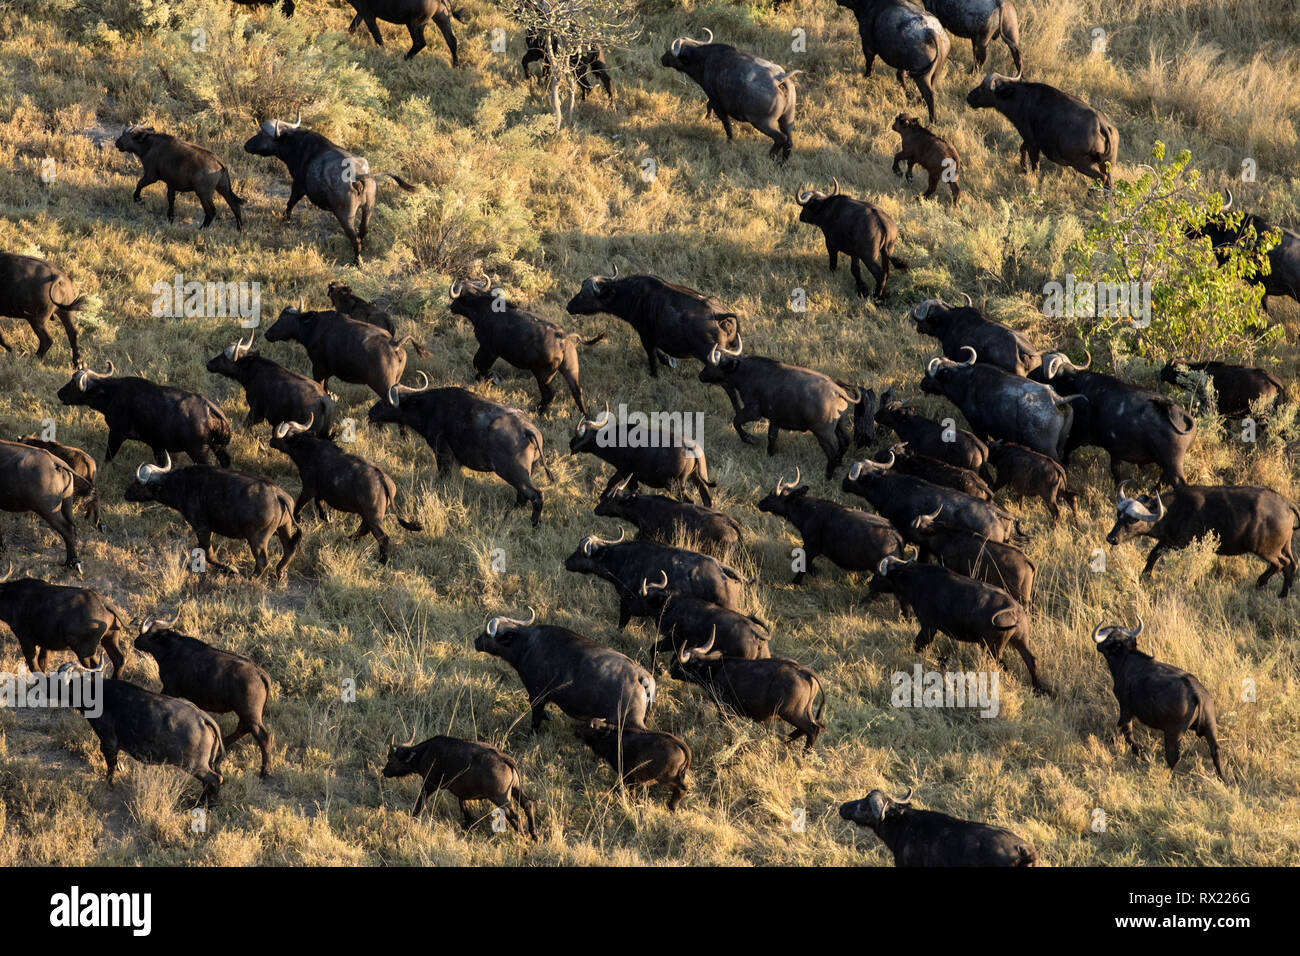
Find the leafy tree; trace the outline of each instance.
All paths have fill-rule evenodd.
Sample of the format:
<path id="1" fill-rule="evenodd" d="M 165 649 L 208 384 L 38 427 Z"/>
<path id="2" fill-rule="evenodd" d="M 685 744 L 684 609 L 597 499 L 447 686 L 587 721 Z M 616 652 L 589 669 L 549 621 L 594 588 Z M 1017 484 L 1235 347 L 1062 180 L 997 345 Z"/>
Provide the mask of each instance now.
<path id="1" fill-rule="evenodd" d="M 639 35 L 640 29 L 636 24 L 636 5 L 634 0 L 516 0 L 510 15 L 533 36 L 550 38 L 551 43 L 541 42 L 546 79 L 549 85 L 549 99 L 557 131 L 573 123 L 573 112 L 578 85 L 579 57 L 598 45 L 606 49 L 627 44 Z"/>
<path id="2" fill-rule="evenodd" d="M 1269 273 L 1268 251 L 1280 241 L 1280 232 L 1259 236 L 1249 227 L 1238 240 L 1215 249 L 1201 230 L 1216 218 L 1230 231 L 1242 227 L 1243 212 L 1223 213 L 1224 197 L 1202 185 L 1200 171 L 1188 167 L 1192 156 L 1186 149 L 1166 163 L 1164 143 L 1154 143 L 1153 161 L 1135 181 L 1119 181 L 1071 252 L 1077 286 L 1094 292 L 1095 308 L 1074 308 L 1072 316 L 1080 340 L 1107 345 L 1113 355 L 1131 351 L 1149 360 L 1179 357 L 1209 359 L 1236 355 L 1249 357 L 1257 348 L 1280 337 L 1281 327 L 1270 327 L 1262 308 L 1262 288 L 1245 280 Z M 1139 303 L 1148 308 L 1145 314 L 1135 314 L 1132 305 Z M 1119 302 L 1105 290 L 1120 290 Z M 1133 293 L 1124 309 L 1125 292 Z"/>

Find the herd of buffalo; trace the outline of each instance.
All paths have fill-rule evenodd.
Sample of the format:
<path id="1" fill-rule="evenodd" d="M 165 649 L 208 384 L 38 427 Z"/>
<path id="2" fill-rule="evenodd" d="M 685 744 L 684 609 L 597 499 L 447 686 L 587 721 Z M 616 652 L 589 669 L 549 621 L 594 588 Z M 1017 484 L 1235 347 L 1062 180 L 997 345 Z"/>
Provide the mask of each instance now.
<path id="1" fill-rule="evenodd" d="M 916 652 L 940 636 L 985 647 L 996 666 L 1009 645 L 1020 655 L 1035 693 L 1051 694 L 1032 650 L 1035 566 L 1022 549 L 1028 534 L 996 498 L 1037 499 L 1054 519 L 1080 507 L 1066 468 L 1080 447 L 1107 451 L 1117 491 L 1111 546 L 1144 535 L 1153 541 L 1144 574 L 1164 552 L 1214 534 L 1220 555 L 1254 555 L 1266 564 L 1257 586 L 1281 572 L 1285 598 L 1297 573 L 1292 544 L 1300 509 L 1280 493 L 1257 486 L 1189 486 L 1184 473 L 1197 422 L 1174 397 L 1101 373 L 988 318 L 970 302 L 921 301 L 908 317 L 918 335 L 935 339 L 938 354 L 919 369 L 922 391 L 947 399 L 969 427 L 925 416 L 897 394 L 748 351 L 739 315 L 716 298 L 653 275 L 617 274 L 585 278 L 567 306 L 569 315 L 622 318 L 640 340 L 651 377 L 697 361 L 699 382 L 725 392 L 738 438 L 756 444 L 746 425 L 765 420 L 770 456 L 782 431 L 812 433 L 831 479 L 852 448 L 870 449 L 845 469 L 840 488 L 871 510 L 811 495 L 798 470 L 755 504 L 797 530 L 804 558 L 795 585 L 823 561 L 870 577 L 869 595 L 890 595 L 917 619 Z M 389 560 L 388 512 L 410 533 L 423 531 L 384 469 L 336 443 L 340 409 L 330 379 L 371 388 L 369 426 L 397 425 L 424 438 L 439 474 L 463 468 L 498 476 L 539 525 L 545 509 L 538 468 L 550 478 L 541 430 L 529 413 L 407 371 L 408 351 L 430 354 L 386 312 L 337 281 L 327 289 L 332 308 L 285 307 L 263 338 L 301 345 L 303 374 L 258 353 L 251 333 L 210 358 L 207 371 L 239 383 L 249 408 L 242 429 L 270 426 L 270 447 L 294 463 L 302 488 L 296 497 L 268 478 L 235 470 L 229 448 L 237 426 L 206 396 L 83 361 L 74 316 L 86 304 L 68 274 L 42 259 L 0 254 L 0 314 L 29 322 L 43 358 L 54 344 L 46 326 L 56 316 L 66 331 L 75 372 L 55 397 L 103 419 L 106 463 L 129 441 L 149 449 L 124 499 L 162 504 L 183 519 L 210 570 L 239 573 L 213 551 L 214 536 L 247 543 L 257 578 L 268 570 L 274 537 L 283 578 L 302 541 L 303 508 L 357 515 L 353 540 L 373 536 L 380 563 Z M 679 415 L 656 419 L 638 441 L 609 440 L 617 423 L 608 403 L 594 416 L 579 373 L 586 340 L 504 296 L 487 278 L 461 277 L 449 286 L 449 311 L 469 322 L 479 348 L 470 363 L 479 382 L 501 361 L 536 378 L 539 414 L 552 404 L 559 375 L 579 414 L 569 450 L 610 466 L 594 514 L 635 526 L 637 538 L 584 536 L 563 566 L 611 585 L 620 628 L 641 617 L 658 629 L 649 669 L 605 644 L 560 626 L 494 615 L 471 640 L 519 674 L 538 731 L 551 704 L 576 721 L 575 734 L 630 785 L 665 784 L 674 810 L 686 794 L 693 751 L 680 737 L 652 729 L 658 654 L 668 654 L 670 677 L 700 686 L 721 712 L 788 724 L 807 750 L 825 729 L 826 685 L 812 669 L 772 653 L 769 625 L 743 610 L 752 581 L 727 563 L 743 548 L 744 526 L 712 506 L 715 484 L 702 446 Z M 103 681 L 103 713 L 87 718 L 100 740 L 110 783 L 120 754 L 185 768 L 215 797 L 226 747 L 248 734 L 260 745 L 263 776 L 271 769 L 271 733 L 263 717 L 273 681 L 255 662 L 174 630 L 175 621 L 145 619 L 133 647 L 157 660 L 161 694 L 126 681 L 130 616 L 95 590 L 11 575 L 0 581 L 0 618 L 17 638 L 30 673 L 46 672 L 50 652 L 72 652 L 59 674 Z M 971 40 L 977 70 L 995 39 L 1007 45 L 1017 76 L 988 75 L 966 98 L 971 108 L 998 110 L 1015 126 L 1026 171 L 1045 157 L 1111 186 L 1120 136 L 1110 120 L 1073 95 L 1024 79 L 1018 14 L 1003 0 L 836 0 L 857 17 L 868 76 L 876 57 L 919 88 L 932 121 L 953 35 Z M 1101 622 L 1091 636 L 1113 678 L 1121 730 L 1136 754 L 1134 719 L 1162 733 L 1171 770 L 1187 730 L 1206 739 L 1215 770 L 1224 781 L 1212 698 L 1195 677 L 1138 649 L 1136 627 Z M 773 158 L 792 154 L 797 74 L 714 39 L 675 38 L 660 62 L 697 82 L 730 139 L 735 119 L 771 138 Z M 358 262 L 381 176 L 417 188 L 297 123 L 266 119 L 244 149 L 282 161 L 292 181 L 285 219 L 303 197 L 337 217 Z M 1036 865 L 1037 850 L 1010 831 L 920 809 L 878 790 L 841 806 L 840 816 L 875 831 L 901 865 Z M 0 442 L 0 510 L 34 513 L 62 537 L 66 567 L 80 570 L 75 505 L 100 527 L 94 455 L 31 435 Z M 421 777 L 417 814 L 438 789 L 454 793 L 470 826 L 469 801 L 490 800 L 514 829 L 535 836 L 535 807 L 512 757 L 481 743 L 440 736 L 390 747 L 384 777 Z M 879 207 L 833 188 L 797 192 L 798 219 L 823 231 L 831 270 L 847 255 L 858 294 L 867 296 L 861 263 L 884 295 L 899 228 Z M 133 198 L 154 181 L 166 183 L 169 220 L 178 192 L 196 192 L 209 225 L 221 195 L 241 229 L 244 219 L 226 167 L 212 151 L 133 124 L 116 141 L 143 166 Z M 1221 418 L 1244 418 L 1286 398 L 1285 386 L 1262 368 L 1170 361 L 1161 380 L 1181 386 L 1212 381 Z M 957 152 L 913 117 L 900 114 L 894 172 L 928 170 L 928 197 L 945 181 L 958 202 Z M 458 61 L 447 0 L 351 0 L 356 18 L 382 44 L 376 20 L 407 25 L 416 55 L 432 21 Z M 1264 292 L 1300 299 L 1300 236 L 1284 230 Z M 584 92 L 599 81 L 613 99 L 609 69 L 598 49 L 577 62 Z M 549 38 L 533 31 L 522 67 L 542 59 Z M 1149 493 L 1127 491 L 1144 465 L 1160 473 Z M 234 713 L 239 724 L 226 736 L 211 715 Z M 1212 223 L 1215 244 L 1236 237 Z"/>

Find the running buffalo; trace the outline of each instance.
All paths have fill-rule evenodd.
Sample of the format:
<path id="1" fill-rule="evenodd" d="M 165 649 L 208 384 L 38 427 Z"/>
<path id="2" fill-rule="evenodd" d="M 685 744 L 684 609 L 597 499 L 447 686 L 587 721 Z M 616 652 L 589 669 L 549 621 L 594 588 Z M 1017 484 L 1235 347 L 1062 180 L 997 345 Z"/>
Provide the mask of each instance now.
<path id="1" fill-rule="evenodd" d="M 76 476 L 83 479 L 88 488 L 74 490 L 74 497 L 85 496 L 85 513 L 97 530 L 103 530 L 96 487 L 97 465 L 92 455 L 82 449 L 30 434 L 16 439 L 19 443 L 46 451 L 70 467 Z"/>
<path id="2" fill-rule="evenodd" d="M 1117 519 L 1106 540 L 1113 546 L 1145 534 L 1156 541 L 1148 555 L 1143 573 L 1148 575 L 1163 552 L 1185 548 L 1197 539 L 1212 534 L 1217 538 L 1217 554 L 1225 556 L 1253 554 L 1268 565 L 1255 586 L 1262 589 L 1270 578 L 1281 571 L 1283 578 L 1281 598 L 1288 596 L 1298 568 L 1292 548 L 1293 535 L 1300 522 L 1300 507 L 1282 495 L 1265 487 L 1239 485 L 1229 486 L 1182 485 L 1152 497 L 1128 498 L 1124 493 L 1127 480 L 1119 485 L 1116 504 Z"/>
<path id="3" fill-rule="evenodd" d="M 1039 856 L 1030 843 L 1005 828 L 959 819 L 937 811 L 919 810 L 910 806 L 914 791 L 910 787 L 906 795 L 892 799 L 880 790 L 873 790 L 864 798 L 842 804 L 838 810 L 841 818 L 872 830 L 891 851 L 896 867 L 1023 867 L 1038 866 Z"/>
<path id="4" fill-rule="evenodd" d="M 935 90 L 945 70 L 950 50 L 950 40 L 939 19 L 929 13 L 915 0 L 836 0 L 837 4 L 850 10 L 857 19 L 865 60 L 865 75 L 870 78 L 877 55 L 889 67 L 897 71 L 897 79 L 907 92 L 903 75 L 911 75 L 927 106 L 931 124 L 936 120 Z"/>
<path id="5" fill-rule="evenodd" d="M 598 718 L 575 727 L 575 735 L 619 774 L 621 785 L 647 787 L 661 782 L 672 788 L 666 807 L 674 812 L 689 788 L 685 778 L 693 757 L 690 748 L 681 738 L 669 733 L 613 728 L 605 720 Z"/>
<path id="6" fill-rule="evenodd" d="M 656 682 L 645 668 L 615 650 L 565 628 L 547 625 L 533 625 L 537 615 L 533 611 L 527 621 L 500 616 L 490 618 L 474 640 L 474 650 L 501 658 L 517 672 L 528 694 L 534 733 L 548 717 L 546 707 L 553 703 L 569 716 L 582 722 L 600 717 L 616 728 L 646 729 L 648 716 L 656 695 Z"/>
<path id="7" fill-rule="evenodd" d="M 81 566 L 76 549 L 76 533 L 72 518 L 74 498 L 92 493 L 94 487 L 62 460 L 46 450 L 23 443 L 0 440 L 0 511 L 12 513 L 32 512 L 59 534 L 65 545 L 65 567 L 81 570 Z M 4 548 L 3 535 L 0 535 L 0 551 Z"/>
<path id="8" fill-rule="evenodd" d="M 989 44 L 1000 37 L 1009 50 L 1017 75 L 1023 71 L 1023 59 L 1020 44 L 1018 11 L 1010 0 L 923 0 L 926 9 L 935 15 L 946 30 L 954 36 L 971 40 L 974 60 L 972 72 L 978 72 L 986 61 Z"/>
<path id="9" fill-rule="evenodd" d="M 715 347 L 728 348 L 740 341 L 740 322 L 736 313 L 725 308 L 718 299 L 651 275 L 633 275 L 619 279 L 617 266 L 610 277 L 592 276 L 584 281 L 580 290 L 567 304 L 567 312 L 572 315 L 611 314 L 626 321 L 637 334 L 645 351 L 651 377 L 657 377 L 659 363 L 676 368 L 676 359 L 693 357 L 705 363 Z"/>
<path id="10" fill-rule="evenodd" d="M 247 342 L 237 340 L 205 364 L 208 371 L 234 380 L 243 387 L 249 410 L 244 422 L 247 429 L 263 421 L 269 422 L 273 429 L 283 423 L 303 421 L 311 418 L 315 432 L 323 437 L 329 433 L 336 409 L 336 399 L 320 384 L 250 350 L 254 335 L 250 332 Z"/>
<path id="11" fill-rule="evenodd" d="M 802 541 L 802 562 L 797 567 L 793 582 L 799 584 L 806 574 L 817 574 L 813 561 L 822 555 L 846 571 L 873 571 L 885 556 L 903 554 L 905 542 L 898 530 L 885 518 L 823 499 L 808 496 L 808 486 L 799 484 L 800 474 L 797 468 L 794 480 L 788 483 L 779 478 L 775 489 L 758 503 L 759 510 L 784 518 L 799 530 Z"/>
<path id="12" fill-rule="evenodd" d="M 993 108 L 1009 120 L 1022 138 L 1020 149 L 1021 166 L 1026 173 L 1039 170 L 1040 154 L 1052 162 L 1074 169 L 1110 188 L 1119 147 L 1119 131 L 1106 116 L 1080 99 L 1048 85 L 992 73 L 966 97 L 968 105 L 976 109 Z"/>
<path id="13" fill-rule="evenodd" d="M 124 670 L 125 654 L 122 644 L 131 618 L 111 600 L 93 589 L 54 585 L 29 577 L 11 580 L 8 571 L 0 581 L 0 620 L 7 624 L 19 642 L 28 670 L 33 673 L 46 671 L 49 651 L 70 650 L 84 666 L 94 666 L 98 648 L 102 646 L 113 666 L 113 673 L 120 675 Z"/>
<path id="14" fill-rule="evenodd" d="M 103 416 L 108 427 L 108 437 L 104 461 L 111 462 L 125 440 L 137 440 L 150 447 L 157 462 L 170 452 L 185 452 L 194 462 L 206 465 L 214 455 L 222 467 L 229 467 L 232 462 L 227 447 L 233 437 L 229 421 L 216 405 L 203 396 L 174 387 L 161 385 L 138 377 L 115 377 L 114 365 L 109 361 L 106 374 L 81 368 L 56 394 L 63 405 L 89 407 Z"/>
<path id="15" fill-rule="evenodd" d="M 138 503 L 156 502 L 177 510 L 193 530 L 208 565 L 228 573 L 236 573 L 234 568 L 217 560 L 212 549 L 211 538 L 214 533 L 232 539 L 246 541 L 255 559 L 254 577 L 260 577 L 269 565 L 268 544 L 272 534 L 280 540 L 282 556 L 276 568 L 277 577 L 282 578 L 299 545 L 302 536 L 293 519 L 293 498 L 269 479 L 205 465 L 194 465 L 174 470 L 168 455 L 165 465 L 142 464 L 137 472 L 137 480 L 126 489 L 125 500 Z"/>
<path id="16" fill-rule="evenodd" d="M 1103 655 L 1113 679 L 1113 690 L 1120 709 L 1118 724 L 1135 757 L 1141 757 L 1141 751 L 1132 733 L 1133 718 L 1163 733 L 1166 762 L 1172 773 L 1180 758 L 1181 736 L 1190 729 L 1206 740 L 1217 775 L 1226 782 L 1221 762 L 1217 737 L 1216 710 L 1208 691 L 1195 677 L 1186 671 L 1159 661 L 1137 649 L 1137 638 L 1144 628 L 1140 619 L 1134 630 L 1111 624 L 1099 624 L 1094 630 L 1092 636 L 1098 651 Z"/>
<path id="17" fill-rule="evenodd" d="M 458 66 L 458 43 L 451 27 L 451 18 L 464 21 L 461 10 L 452 8 L 449 0 L 347 0 L 357 12 L 347 29 L 350 34 L 363 22 L 378 46 L 384 45 L 377 20 L 406 26 L 413 45 L 404 57 L 408 61 L 427 46 L 425 30 L 429 22 L 433 22 L 443 37 L 449 49 L 452 66 Z"/>
<path id="18" fill-rule="evenodd" d="M 500 358 L 516 368 L 531 372 L 536 379 L 540 395 L 537 411 L 542 414 L 555 398 L 555 392 L 551 384 L 557 374 L 563 378 L 581 415 L 585 418 L 588 413 L 580 381 L 578 346 L 595 344 L 605 336 L 600 335 L 584 341 L 555 324 L 506 300 L 501 290 L 492 290 L 488 281 L 470 282 L 456 280 L 450 286 L 451 312 L 469 320 L 479 347 L 472 361 L 479 381 L 486 379 L 494 363 Z"/>
<path id="19" fill-rule="evenodd" d="M 23 319 L 28 323 L 38 340 L 37 358 L 42 360 L 54 343 L 47 330 L 50 319 L 57 316 L 66 333 L 74 367 L 81 364 L 78 336 L 72 313 L 85 307 L 86 297 L 77 295 L 73 284 L 64 272 L 42 259 L 10 253 L 0 253 L 0 316 Z M 0 331 L 0 348 L 12 352 L 12 347 Z"/>
<path id="20" fill-rule="evenodd" d="M 629 476 L 600 498 L 594 510 L 597 516 L 616 518 L 632 523 L 638 530 L 638 536 L 668 544 L 687 542 L 700 549 L 727 555 L 740 546 L 743 530 L 735 519 L 717 510 L 688 502 L 681 502 L 665 496 L 642 494 L 627 489 L 633 478 Z"/>
<path id="21" fill-rule="evenodd" d="M 155 658 L 164 696 L 184 698 L 211 714 L 235 713 L 238 720 L 236 727 L 221 743 L 225 749 L 245 736 L 252 735 L 261 750 L 260 776 L 266 778 L 270 764 L 271 733 L 265 725 L 263 712 L 271 694 L 271 681 L 266 672 L 248 657 L 218 648 L 174 630 L 176 622 L 150 618 L 143 622 L 134 647 Z"/>
<path id="22" fill-rule="evenodd" d="M 149 127 L 131 125 L 114 141 L 118 150 L 136 155 L 140 160 L 143 170 L 132 197 L 134 203 L 143 203 L 141 191 L 154 182 L 163 181 L 167 188 L 168 222 L 174 222 L 174 207 L 176 195 L 183 192 L 196 192 L 204 212 L 204 218 L 199 228 L 206 228 L 216 216 L 216 207 L 213 201 L 214 192 L 222 196 L 233 213 L 238 229 L 242 231 L 241 206 L 246 202 L 234 194 L 228 170 L 215 153 L 167 134 L 159 133 Z"/>
<path id="23" fill-rule="evenodd" d="M 874 297 L 878 300 L 882 298 L 891 267 L 906 271 L 908 263 L 892 254 L 898 238 L 898 227 L 890 216 L 874 204 L 841 194 L 837 178 L 829 194 L 819 191 L 800 191 L 795 200 L 801 208 L 799 222 L 816 226 L 822 230 L 832 272 L 837 270 L 839 255 L 843 252 L 849 259 L 858 297 L 868 298 L 868 289 L 861 275 L 859 260 L 867 267 L 875 281 Z"/>
<path id="24" fill-rule="evenodd" d="M 1031 628 L 1029 613 L 1007 591 L 937 565 L 923 564 L 890 556 L 882 560 L 870 587 L 871 593 L 892 593 L 916 614 L 920 627 L 913 646 L 918 654 L 930 644 L 938 633 L 946 634 L 955 640 L 984 646 L 996 663 L 1000 663 L 1004 649 L 1009 645 L 1017 650 L 1026 665 L 1035 694 L 1048 692 L 1040 681 L 1035 658 L 1028 645 Z"/>
<path id="25" fill-rule="evenodd" d="M 419 390 L 395 384 L 389 391 L 387 398 L 376 402 L 368 412 L 371 424 L 396 424 L 410 426 L 422 436 L 433 451 L 440 475 L 464 467 L 473 471 L 494 473 L 516 490 L 516 504 L 532 503 L 532 527 L 538 527 L 544 498 L 531 480 L 535 464 L 541 463 L 548 476 L 553 479 L 544 457 L 541 431 L 521 410 L 492 402 L 460 387 L 431 388 L 426 375 L 420 372 L 423 384 Z"/>
<path id="26" fill-rule="evenodd" d="M 1026 376 L 1041 365 L 1041 352 L 1033 346 L 1024 334 L 988 319 L 974 308 L 969 296 L 964 293 L 965 306 L 952 306 L 940 299 L 927 299 L 910 313 L 919 334 L 931 336 L 940 340 L 944 356 L 952 360 L 962 359 L 967 346 L 975 349 L 983 362 L 1003 369 L 1015 375 Z"/>
<path id="27" fill-rule="evenodd" d="M 650 420 L 640 424 L 631 420 L 616 421 L 607 407 L 599 420 L 580 420 L 570 444 L 570 454 L 589 453 L 613 466 L 615 471 L 600 496 L 607 496 L 617 485 L 634 489 L 640 484 L 667 489 L 672 493 L 684 495 L 687 482 L 695 485 L 706 508 L 712 505 L 711 488 L 717 485 L 709 479 L 707 461 L 702 446 L 686 434 L 686 422 L 679 416 L 667 415 L 667 422 Z"/>
<path id="28" fill-rule="evenodd" d="M 414 192 L 416 188 L 394 173 L 372 173 L 366 160 L 335 144 L 321 134 L 300 128 L 300 120 L 291 125 L 274 119 L 263 122 L 258 133 L 245 143 L 244 150 L 250 154 L 278 158 L 286 165 L 291 177 L 291 191 L 284 217 L 288 221 L 297 203 L 305 196 L 312 204 L 333 214 L 339 222 L 353 249 L 356 263 L 360 264 L 362 247 L 377 200 L 377 179 L 386 174 L 405 191 Z"/>

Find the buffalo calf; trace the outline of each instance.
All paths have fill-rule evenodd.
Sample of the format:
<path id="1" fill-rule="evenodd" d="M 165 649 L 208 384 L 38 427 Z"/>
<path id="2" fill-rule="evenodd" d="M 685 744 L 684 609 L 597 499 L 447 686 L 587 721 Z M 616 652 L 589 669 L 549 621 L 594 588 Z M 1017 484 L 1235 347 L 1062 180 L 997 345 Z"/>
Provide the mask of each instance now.
<path id="1" fill-rule="evenodd" d="M 668 785 L 672 791 L 667 802 L 668 809 L 674 812 L 689 788 L 685 778 L 693 757 L 690 748 L 681 738 L 669 733 L 625 729 L 620 732 L 600 718 L 575 727 L 575 735 L 619 773 L 622 785 L 647 787 L 658 782 Z"/>

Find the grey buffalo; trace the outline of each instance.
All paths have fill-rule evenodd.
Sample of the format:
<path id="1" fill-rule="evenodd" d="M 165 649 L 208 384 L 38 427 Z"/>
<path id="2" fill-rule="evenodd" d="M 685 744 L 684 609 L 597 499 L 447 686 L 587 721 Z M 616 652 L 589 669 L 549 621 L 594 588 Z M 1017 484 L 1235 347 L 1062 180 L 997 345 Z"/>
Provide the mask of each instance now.
<path id="1" fill-rule="evenodd" d="M 79 488 L 74 491 L 74 497 L 85 497 L 85 513 L 97 530 L 103 530 L 96 487 L 95 486 L 98 468 L 93 456 L 82 449 L 60 443 L 56 441 L 43 439 L 33 433 L 16 439 L 19 443 L 46 451 L 67 465 L 79 478 L 83 479 L 88 488 Z"/>
<path id="2" fill-rule="evenodd" d="M 927 106 L 931 124 L 936 120 L 935 91 L 945 70 L 950 50 L 950 40 L 939 19 L 929 13 L 916 0 L 836 0 L 837 4 L 850 10 L 857 20 L 865 61 L 865 76 L 872 76 L 874 60 L 878 56 L 889 67 L 897 71 L 897 79 L 907 92 L 903 76 L 911 75 Z"/>
<path id="3" fill-rule="evenodd" d="M 968 105 L 976 109 L 993 108 L 1009 120 L 1021 136 L 1020 157 L 1024 172 L 1039 171 L 1040 155 L 1057 164 L 1074 169 L 1110 188 L 1119 147 L 1119 131 L 1106 116 L 1080 99 L 1048 85 L 992 73 L 966 97 Z"/>
<path id="4" fill-rule="evenodd" d="M 300 121 L 291 125 L 278 120 L 267 120 L 261 124 L 259 132 L 245 143 L 244 150 L 250 154 L 277 158 L 284 162 L 291 176 L 291 190 L 284 216 L 288 220 L 298 202 L 305 197 L 314 205 L 332 213 L 340 224 L 354 252 L 355 261 L 360 264 L 362 247 L 377 200 L 377 179 L 389 175 L 404 191 L 413 192 L 416 188 L 394 173 L 372 173 L 366 160 L 335 144 L 321 134 L 299 128 Z"/>
<path id="5" fill-rule="evenodd" d="M 527 692 L 532 716 L 532 729 L 536 732 L 547 717 L 546 708 L 552 703 L 570 717 L 584 722 L 598 717 L 618 728 L 645 729 L 656 694 L 656 682 L 644 667 L 611 648 L 562 627 L 534 624 L 537 615 L 533 611 L 527 621 L 498 616 L 489 619 L 474 640 L 474 650 L 501 658 L 517 672 Z"/>
<path id="6" fill-rule="evenodd" d="M 860 397 L 855 387 L 837 381 L 822 373 L 762 356 L 742 356 L 740 343 L 735 350 L 714 349 L 707 364 L 698 375 L 701 383 L 721 385 L 734 410 L 732 426 L 744 442 L 754 444 L 757 440 L 742 426 L 763 419 L 768 420 L 767 453 L 774 456 L 779 430 L 813 433 L 826 456 L 826 479 L 830 478 L 850 444 L 850 424 L 845 412 L 856 405 Z"/>
<path id="7" fill-rule="evenodd" d="M 970 358 L 962 364 L 943 357 L 936 357 L 927 364 L 922 389 L 927 393 L 944 395 L 959 408 L 975 434 L 984 439 L 995 438 L 1020 444 L 1061 461 L 1068 449 L 1076 414 L 1072 403 L 1085 401 L 1080 395 L 1063 397 L 1049 385 L 1024 378 L 992 365 L 977 363 L 978 354 L 974 348 L 964 347 Z"/>
<path id="8" fill-rule="evenodd" d="M 682 72 L 699 84 L 707 98 L 706 114 L 716 114 L 730 142 L 734 138 L 730 119 L 748 123 L 774 141 L 769 156 L 787 160 L 792 152 L 792 133 L 797 95 L 793 78 L 799 71 L 788 72 L 768 60 L 712 40 L 712 32 L 705 30 L 709 35 L 705 43 L 684 36 L 676 38 L 660 60 L 662 65 Z"/>
<path id="9" fill-rule="evenodd" d="M 1018 13 L 1011 0 L 923 0 L 925 7 L 937 17 L 947 31 L 954 36 L 971 40 L 974 60 L 972 72 L 978 72 L 986 61 L 989 44 L 999 37 L 1008 48 L 1018 75 L 1023 71 L 1023 60 L 1020 45 Z"/>

